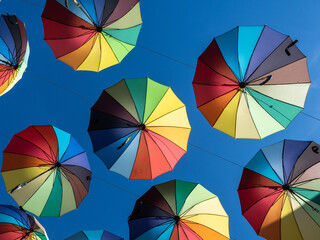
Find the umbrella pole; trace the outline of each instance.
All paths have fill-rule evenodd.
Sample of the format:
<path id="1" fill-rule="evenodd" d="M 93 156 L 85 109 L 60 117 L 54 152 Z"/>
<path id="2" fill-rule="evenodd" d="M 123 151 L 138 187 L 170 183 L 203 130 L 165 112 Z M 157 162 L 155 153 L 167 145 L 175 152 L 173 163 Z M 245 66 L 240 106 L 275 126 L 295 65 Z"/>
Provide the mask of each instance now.
<path id="1" fill-rule="evenodd" d="M 126 140 L 118 147 L 117 146 L 117 150 L 121 149 L 131 138 L 132 136 L 138 132 L 138 131 L 143 130 L 145 129 L 145 125 L 143 124 L 141 124 L 138 129 L 128 136 Z"/>
<path id="2" fill-rule="evenodd" d="M 253 83 L 258 81 L 265 80 L 263 82 L 258 85 L 263 85 L 267 83 L 272 77 L 272 75 L 268 75 L 268 76 L 261 78 L 255 80 L 250 82 L 251 83 Z"/>
<path id="3" fill-rule="evenodd" d="M 73 1 L 80 9 L 89 19 L 96 28 L 98 27 L 93 20 L 86 12 L 82 7 L 82 6 L 77 0 L 73 0 Z M 65 5 L 68 9 L 69 7 L 68 1 L 70 0 L 65 0 Z"/>
<path id="4" fill-rule="evenodd" d="M 52 167 L 46 171 L 40 174 L 32 179 L 28 181 L 18 185 L 10 191 L 10 195 L 11 194 L 20 189 L 27 184 L 41 176 L 46 173 L 57 167 L 56 165 Z"/>

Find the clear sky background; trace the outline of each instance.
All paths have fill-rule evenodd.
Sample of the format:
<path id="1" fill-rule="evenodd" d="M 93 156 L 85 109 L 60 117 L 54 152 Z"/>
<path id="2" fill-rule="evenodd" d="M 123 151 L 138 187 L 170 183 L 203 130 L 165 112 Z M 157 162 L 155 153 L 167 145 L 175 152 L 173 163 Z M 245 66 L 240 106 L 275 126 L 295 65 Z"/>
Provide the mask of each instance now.
<path id="1" fill-rule="evenodd" d="M 148 77 L 160 83 L 170 86 L 176 94 L 186 105 L 190 123 L 192 127 L 189 143 L 200 147 L 243 166 L 249 161 L 260 148 L 285 139 L 310 140 L 320 143 L 320 122 L 300 113 L 285 130 L 260 140 L 236 140 L 227 135 L 212 128 L 197 109 L 192 84 L 193 77 L 198 56 L 204 51 L 213 38 L 239 25 L 266 25 L 299 41 L 297 45 L 307 58 L 312 83 L 305 105 L 304 113 L 320 118 L 319 76 L 320 72 L 320 27 L 320 1 L 276 0 L 265 1 L 249 0 L 164 0 L 160 1 L 150 0 L 141 0 L 141 8 L 143 24 L 138 41 L 138 46 L 119 64 L 97 73 L 91 72 L 76 71 L 55 58 L 51 50 L 43 38 L 43 29 L 41 16 L 46 0 L 1 0 L 0 5 L 0 13 L 16 14 L 25 24 L 30 45 L 29 65 L 21 81 L 9 92 L 0 98 L 1 113 L 0 124 L 0 150 L 4 150 L 13 135 L 31 125 L 41 125 L 52 124 L 61 129 L 72 134 L 87 152 L 94 177 L 91 183 L 90 192 L 78 209 L 59 218 L 42 217 L 39 220 L 47 230 L 50 239 L 61 240 L 81 230 L 105 229 L 125 238 L 129 239 L 129 231 L 127 221 L 137 198 L 149 189 L 152 185 L 175 179 L 198 182 L 218 196 L 229 217 L 230 223 L 230 234 L 232 239 L 242 240 L 260 239 L 243 216 L 241 212 L 237 189 L 242 172 L 242 168 L 189 145 L 188 151 L 180 160 L 173 171 L 158 177 L 152 181 L 146 180 L 129 181 L 120 175 L 108 171 L 99 158 L 94 155 L 87 129 L 90 116 L 90 108 L 100 95 L 102 90 L 118 82 L 123 78 L 135 78 Z M 16 205 L 14 201 L 6 192 L 2 177 L 0 179 L 0 203 Z M 146 49 L 153 50 L 189 65 L 185 65 Z"/>

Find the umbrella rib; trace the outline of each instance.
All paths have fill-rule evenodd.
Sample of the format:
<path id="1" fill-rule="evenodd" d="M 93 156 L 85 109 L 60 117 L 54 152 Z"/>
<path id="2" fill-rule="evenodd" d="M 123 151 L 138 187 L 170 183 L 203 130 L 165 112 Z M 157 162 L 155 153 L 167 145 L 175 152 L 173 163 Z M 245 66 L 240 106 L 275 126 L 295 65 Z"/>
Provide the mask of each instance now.
<path id="1" fill-rule="evenodd" d="M 184 216 L 182 220 L 189 220 L 191 218 L 196 216 L 209 215 L 221 217 L 225 217 L 229 218 L 228 217 L 227 215 L 214 214 L 208 213 L 196 213 L 198 214 L 187 215 L 189 216 Z M 184 213 L 183 215 L 185 215 Z"/>
<path id="2" fill-rule="evenodd" d="M 183 232 L 184 232 L 186 236 L 188 236 L 184 229 L 184 227 L 188 228 L 195 236 L 203 240 L 206 240 L 202 238 L 196 233 L 196 232 L 185 223 L 184 223 L 182 220 L 180 224 L 182 225 L 181 228 Z M 201 224 L 195 223 L 195 224 L 204 226 Z M 194 223 L 193 221 L 192 223 Z"/>
<path id="3" fill-rule="evenodd" d="M 266 60 L 267 59 L 268 59 L 271 54 L 272 56 L 272 52 L 273 54 L 277 48 L 278 49 L 279 46 L 286 41 L 289 37 L 290 36 L 286 35 L 287 36 L 274 50 L 260 63 L 256 68 L 247 78 L 247 81 L 257 70 Z M 246 81 L 247 83 L 251 82 L 249 81 L 250 82 Z"/>
<path id="4" fill-rule="evenodd" d="M 158 102 L 157 104 L 149 115 L 148 118 L 143 122 L 147 122 L 150 117 L 155 110 L 159 105 L 161 101 L 162 101 L 164 97 L 168 92 L 170 88 L 169 86 L 168 88 L 161 98 Z M 147 98 L 147 93 L 146 96 Z"/>
<path id="5" fill-rule="evenodd" d="M 126 148 L 119 157 L 119 159 L 123 154 L 128 149 Z M 138 132 L 136 132 L 136 135 L 133 137 L 132 142 L 135 139 L 135 137 L 137 137 L 138 134 L 137 134 Z M 115 163 L 118 162 L 116 161 L 108 169 L 111 169 Z M 126 145 L 128 148 L 129 144 Z M 125 144 L 124 144 L 125 145 Z"/>
<path id="6" fill-rule="evenodd" d="M 149 168 L 151 179 L 153 179 L 152 168 L 151 164 L 151 160 L 148 144 L 148 140 L 147 142 L 146 138 L 144 134 L 145 139 L 146 147 L 148 156 L 147 160 L 148 159 L 150 166 Z M 142 133 L 145 134 L 147 132 Z"/>
<path id="7" fill-rule="evenodd" d="M 137 122 L 141 124 L 142 123 L 139 116 L 136 104 L 134 100 L 130 90 L 125 79 L 124 77 L 123 80 L 125 84 L 125 87 L 126 85 L 128 91 L 134 107 L 136 112 L 136 116 L 139 118 L 137 119 L 133 116 L 130 114 Z"/>
<path id="8" fill-rule="evenodd" d="M 93 39 L 93 42 L 91 47 L 89 51 L 88 52 L 88 53 L 83 60 L 76 68 L 77 69 L 86 61 L 91 52 L 93 48 L 96 43 L 97 37 L 97 35 L 93 35 L 95 36 L 91 37 L 96 39 Z M 69 53 L 66 54 L 62 56 L 64 56 L 68 54 L 71 54 Z M 75 49 L 73 52 L 76 51 Z"/>
<path id="9" fill-rule="evenodd" d="M 78 178 L 82 185 L 86 190 L 86 192 L 89 192 L 87 188 L 84 184 L 81 178 L 78 176 L 73 172 L 66 167 L 63 167 L 60 169 L 64 170 L 59 172 L 66 178 L 67 179 L 68 179 L 67 174 L 65 174 L 67 173 L 74 176 L 74 177 Z M 89 173 L 89 177 L 91 173 L 92 174 L 93 173 L 89 170 L 85 168 L 82 168 L 88 171 Z M 67 172 L 65 173 L 64 171 L 65 171 Z"/>
<path id="10" fill-rule="evenodd" d="M 177 161 L 178 163 L 179 159 L 177 159 L 173 153 L 170 148 L 167 147 L 161 139 L 156 136 L 153 137 L 155 138 L 164 144 Z M 165 139 L 171 142 L 177 146 L 176 144 L 169 139 L 165 137 L 164 136 Z M 148 135 L 153 138 L 150 134 Z M 150 130 L 148 130 L 152 132 L 154 131 Z M 181 150 L 182 148 L 178 146 Z M 161 136 L 160 133 L 159 135 Z M 156 132 L 155 134 L 157 134 Z"/>
<path id="11" fill-rule="evenodd" d="M 17 135 L 14 135 L 14 137 L 16 137 L 20 139 L 25 141 L 34 146 L 40 150 L 42 151 L 40 152 L 43 152 L 46 157 L 47 155 L 48 159 L 52 160 L 51 159 L 51 156 L 50 156 L 42 149 L 38 147 L 38 146 L 31 142 Z M 44 159 L 43 159 L 43 160 L 47 161 Z M 50 160 L 49 162 L 51 163 Z"/>
<path id="12" fill-rule="evenodd" d="M 56 183 L 55 179 L 57 178 L 58 172 L 60 170 L 56 169 L 54 170 L 57 170 L 52 172 L 54 173 L 55 171 L 55 176 L 53 182 L 50 192 L 50 193 L 40 213 L 39 216 L 41 216 L 49 200 L 53 190 L 54 186 Z"/>
<path id="13" fill-rule="evenodd" d="M 302 198 L 295 192 L 291 192 L 294 194 L 292 194 L 294 198 L 298 198 L 302 201 L 314 211 L 319 214 L 320 214 L 319 211 L 320 210 L 314 207 Z M 312 220 L 318 225 L 320 225 L 315 221 L 314 220 L 309 214 L 307 211 L 305 211 Z M 297 201 L 300 205 L 303 209 L 303 206 Z"/>
<path id="14" fill-rule="evenodd" d="M 53 22 L 61 24 L 67 26 L 77 28 L 92 30 L 94 30 L 93 26 L 92 28 L 88 28 L 82 25 L 76 26 L 68 24 L 65 22 L 58 21 L 57 19 L 53 19 L 48 17 L 49 16 L 42 16 L 43 19 L 46 19 Z M 92 26 L 91 24 L 77 16 L 78 18 L 86 23 L 91 26 Z"/>
<path id="15" fill-rule="evenodd" d="M 86 35 L 92 35 L 91 37 L 87 39 L 84 43 L 88 42 L 96 33 L 95 34 L 94 30 L 90 29 L 87 29 L 87 30 L 79 35 L 71 37 L 67 37 L 51 38 L 45 38 L 44 40 L 54 41 L 59 40 L 67 40 L 74 39 L 85 36 Z"/>
<path id="16" fill-rule="evenodd" d="M 56 154 L 55 153 L 51 147 L 51 146 L 47 140 L 41 133 L 42 132 L 37 131 L 39 130 L 35 128 L 37 127 L 32 127 L 35 131 L 39 133 L 40 136 L 41 134 L 41 136 L 47 144 L 51 152 L 51 155 L 53 152 L 54 158 L 53 160 L 55 160 L 59 157 L 54 155 Z M 58 147 L 58 153 L 59 151 L 59 145 Z M 57 140 L 58 142 L 58 139 Z"/>
<path id="17" fill-rule="evenodd" d="M 235 117 L 235 121 L 234 126 L 235 124 L 234 133 L 234 137 L 236 137 L 237 129 L 237 122 L 238 114 L 237 114 L 239 110 L 239 107 L 241 98 L 241 94 L 245 94 L 240 90 L 239 89 L 236 95 L 237 95 L 239 91 L 240 93 L 239 100 L 237 104 L 236 112 Z"/>
<path id="18" fill-rule="evenodd" d="M 41 184 L 34 192 L 25 202 L 23 205 L 25 205 L 36 193 L 42 186 Z M 44 181 L 44 182 L 49 178 L 52 173 L 50 174 L 49 174 L 45 180 Z M 20 207 L 22 207 L 21 205 Z"/>
<path id="19" fill-rule="evenodd" d="M 257 133 L 258 133 L 259 138 L 261 139 L 261 136 L 258 129 L 256 125 L 256 122 L 255 122 L 250 109 L 248 102 L 248 95 L 247 97 L 248 92 L 246 91 L 245 90 L 244 94 L 246 102 L 247 107 L 250 115 L 250 117 L 253 123 Z"/>
<path id="20" fill-rule="evenodd" d="M 255 101 L 265 112 L 269 115 L 284 128 L 286 127 L 284 126 L 277 120 L 273 117 L 273 115 L 266 111 L 263 107 L 256 99 L 259 99 L 257 98 L 252 96 L 250 92 L 249 93 Z M 284 115 L 275 108 L 271 108 L 275 111 L 281 115 L 289 121 L 289 124 L 292 120 L 288 118 L 288 117 Z M 295 106 L 295 105 L 287 103 L 284 102 L 279 100 L 275 99 L 272 98 L 272 99 L 277 101 L 282 102 L 289 105 Z M 270 107 L 272 106 L 268 104 L 267 103 L 260 99 L 258 100 L 260 101 Z M 298 107 L 302 110 L 304 108 Z"/>
<path id="21" fill-rule="evenodd" d="M 166 228 L 166 229 L 162 231 L 158 237 L 157 236 L 156 240 L 160 238 L 159 237 L 169 229 L 173 223 L 172 221 Z M 159 225 L 160 226 L 163 224 Z"/>
<path id="22" fill-rule="evenodd" d="M 197 108 L 201 107 L 211 102 L 212 101 L 213 101 L 230 93 L 234 91 L 237 91 L 234 95 L 228 102 L 225 106 L 227 106 L 236 95 L 239 90 L 240 89 L 234 88 L 236 89 L 231 89 L 230 91 L 226 92 L 225 93 L 210 100 L 209 100 L 206 102 L 200 105 L 197 105 Z"/>
<path id="23" fill-rule="evenodd" d="M 224 77 L 225 78 L 226 78 L 231 81 L 236 83 L 237 85 L 239 82 L 238 80 L 236 81 L 218 72 L 208 65 L 206 64 L 207 63 L 201 60 L 201 55 L 198 59 L 198 61 L 200 61 L 206 66 L 216 73 Z M 231 73 L 235 76 L 233 72 Z M 228 67 L 229 69 L 229 66 Z"/>
<path id="24" fill-rule="evenodd" d="M 298 157 L 291 171 L 289 176 L 288 177 L 288 181 L 290 181 L 290 183 L 294 180 L 296 179 L 292 179 L 291 181 L 290 177 L 291 178 L 293 173 L 294 173 L 296 166 L 296 164 L 298 161 L 306 151 L 313 142 L 311 141 L 309 145 L 308 143 L 308 145 Z M 305 172 L 307 169 L 306 169 L 298 176 L 302 176 L 300 175 Z M 309 168 L 315 165 L 316 164 L 318 163 L 316 163 L 308 167 Z"/>
<path id="25" fill-rule="evenodd" d="M 312 182 L 314 180 L 318 180 L 319 178 L 317 177 L 315 178 L 309 179 L 301 182 L 292 184 L 292 187 L 297 188 L 301 188 L 300 186 L 305 184 L 309 182 Z M 306 169 L 303 173 L 300 174 L 302 175 L 298 175 L 300 176 L 294 179 L 294 180 L 299 178 L 301 177 L 304 172 L 305 174 Z M 305 189 L 313 191 L 318 191 L 316 190 L 304 188 L 302 189 Z"/>
<path id="26" fill-rule="evenodd" d="M 172 171 L 174 167 L 172 167 L 170 163 L 168 161 L 165 155 L 162 150 L 154 140 L 152 136 L 146 131 L 146 135 L 147 133 L 151 139 L 160 151 L 164 157 L 164 158 L 169 166 L 170 166 L 170 167 Z M 151 160 L 150 158 L 150 162 L 151 164 Z"/>
<path id="27" fill-rule="evenodd" d="M 258 43 L 260 40 L 262 36 L 263 31 L 264 32 L 266 25 L 264 25 L 262 30 L 261 31 L 261 32 L 257 41 L 250 57 L 247 67 L 246 71 L 244 75 L 244 79 L 243 77 L 244 82 L 246 82 L 245 77 L 248 70 L 249 65 L 250 66 L 252 58 L 254 54 L 254 53 L 256 50 Z M 253 74 L 253 72 L 251 75 L 246 78 L 247 79 Z"/>
<path id="28" fill-rule="evenodd" d="M 132 9 L 127 10 L 129 11 L 125 13 L 118 18 L 109 23 L 108 25 L 110 25 L 115 22 L 122 18 L 123 17 L 133 9 L 139 2 L 139 0 L 135 5 L 130 8 Z M 107 18 L 101 20 L 103 21 L 100 21 L 106 23 L 109 18 L 111 17 L 118 5 L 118 3 L 112 11 Z M 102 16 L 103 18 L 103 15 Z"/>
<path id="29" fill-rule="evenodd" d="M 92 17 L 88 14 L 86 9 L 81 2 L 81 0 L 79 0 L 80 2 L 80 3 L 77 3 L 77 1 L 74 1 L 77 6 L 82 11 L 95 27 L 97 27 L 96 23 L 93 21 Z"/>
<path id="30" fill-rule="evenodd" d="M 64 165 L 68 165 L 72 166 L 74 165 L 66 164 L 65 164 L 67 161 L 75 157 L 79 156 L 87 151 L 83 150 L 84 151 L 79 153 L 75 155 L 74 155 L 69 158 L 64 160 L 63 163 Z M 66 152 L 65 152 L 61 158 L 61 160 L 64 156 Z"/>
<path id="31" fill-rule="evenodd" d="M 289 200 L 291 211 L 292 209 L 292 215 L 296 224 L 298 230 L 301 237 L 303 238 L 303 236 L 300 229 L 298 224 L 296 220 L 296 218 L 294 214 L 294 212 L 292 208 L 291 197 L 290 198 L 289 193 L 288 195 Z M 293 197 L 294 199 L 294 196 Z"/>
<path id="32" fill-rule="evenodd" d="M 144 135 L 145 141 L 147 152 L 148 158 L 147 158 L 150 165 L 149 170 L 149 172 L 152 180 L 152 172 L 151 165 L 151 161 L 148 145 L 148 143 L 145 136 L 145 132 L 143 133 Z"/>
<path id="33" fill-rule="evenodd" d="M 137 133 L 141 130 L 142 130 L 143 126 L 140 126 L 138 129 L 131 133 L 121 145 L 117 147 L 117 150 L 119 150 L 130 140 L 133 135 Z"/>
<path id="34" fill-rule="evenodd" d="M 13 61 L 14 59 L 14 55 L 11 51 L 7 43 L 6 44 L 6 40 L 5 42 L 4 40 L 0 35 L 0 38 L 2 41 L 6 46 L 9 51 L 8 51 L 10 54 L 9 58 L 10 57 L 12 57 Z M 11 60 L 6 57 L 2 54 L 0 55 L 2 55 L 7 59 L 8 59 L 9 62 L 11 62 Z M 14 48 L 15 50 L 15 45 Z"/>
<path id="35" fill-rule="evenodd" d="M 71 136 L 69 143 L 66 149 L 62 155 L 60 159 L 57 159 L 57 162 L 61 162 L 61 161 L 65 155 L 69 147 L 71 142 L 71 138 L 74 138 Z M 81 154 L 85 152 L 85 150 L 83 149 L 81 150 L 84 150 L 76 155 L 71 156 L 71 158 L 81 155 L 79 154 Z M 69 159 L 71 159 L 69 158 L 65 160 L 63 161 L 65 161 Z M 58 155 L 57 157 L 59 158 Z"/>
<path id="36" fill-rule="evenodd" d="M 255 205 L 259 202 L 265 199 L 266 198 L 271 197 L 269 196 L 278 195 L 276 194 L 280 195 L 276 198 L 278 199 L 278 198 L 282 193 L 282 191 L 278 190 L 280 191 L 275 190 L 275 191 L 269 194 L 268 194 L 260 199 L 259 199 L 255 202 L 247 209 L 243 212 L 241 213 L 244 214 L 248 211 Z"/>
<path id="37" fill-rule="evenodd" d="M 186 127 L 176 126 L 148 126 L 147 124 L 147 129 L 148 129 L 153 132 L 153 131 L 149 129 L 151 128 L 171 128 L 186 129 L 192 129 L 190 127 Z"/>
<path id="38" fill-rule="evenodd" d="M 197 205 L 203 202 L 207 201 L 211 199 L 216 198 L 216 196 L 214 196 L 208 199 L 204 199 L 200 201 L 194 205 L 191 206 L 187 209 L 181 214 L 180 213 L 180 217 L 184 217 L 188 212 L 190 212 L 191 209 Z M 191 194 L 192 192 L 197 186 L 190 192 L 189 196 Z M 181 210 L 183 207 L 182 205 Z M 198 214 L 193 214 L 196 215 Z"/>
<path id="39" fill-rule="evenodd" d="M 248 85 L 258 81 L 265 80 L 263 82 L 258 85 L 265 85 L 267 82 L 271 80 L 272 76 L 273 75 L 269 75 L 265 77 L 261 77 L 253 80 L 248 83 Z"/>
<path id="40" fill-rule="evenodd" d="M 169 114 L 174 112 L 175 111 L 179 110 L 179 109 L 187 107 L 184 105 L 178 108 L 168 112 L 162 115 L 151 121 L 146 125 L 151 127 L 150 124 L 155 121 Z"/>
<path id="41" fill-rule="evenodd" d="M 99 54 L 100 54 L 98 66 L 98 70 L 100 71 L 101 64 L 102 58 L 102 53 L 101 55 L 102 51 L 102 39 L 101 41 L 102 34 L 100 33 L 98 34 L 99 40 L 99 46 L 100 50 Z"/>
<path id="42" fill-rule="evenodd" d="M 146 89 L 145 87 L 146 91 L 145 89 L 146 92 L 144 98 L 144 106 L 142 118 L 141 120 L 143 124 L 144 123 L 146 122 L 142 120 L 144 120 L 144 117 L 146 109 L 147 97 L 148 87 L 149 83 L 148 85 L 149 81 L 147 77 L 146 79 Z"/>
<path id="43" fill-rule="evenodd" d="M 110 24 L 105 26 L 104 29 L 104 30 L 108 31 L 109 30 L 125 30 L 136 27 L 142 25 L 142 23 L 140 23 L 136 25 L 131 26 L 126 28 L 120 28 L 122 29 L 116 28 L 109 28 L 107 27 L 113 23 Z"/>
<path id="44" fill-rule="evenodd" d="M 256 90 L 251 88 L 249 84 L 248 87 L 251 91 L 259 92 L 258 93 L 260 94 L 267 97 L 280 102 L 290 105 L 303 109 L 303 107 L 300 107 L 296 105 L 286 102 L 283 101 L 272 97 L 260 92 Z M 262 102 L 266 104 L 267 105 L 269 105 L 264 102 L 265 101 L 259 100 Z M 274 86 L 278 85 L 276 84 L 274 85 L 272 86 Z M 254 99 L 256 98 L 252 96 Z"/>
<path id="45" fill-rule="evenodd" d="M 39 177 L 52 170 L 57 167 L 55 166 L 52 167 L 44 172 L 43 172 L 35 177 L 23 183 L 18 184 L 17 186 L 10 191 L 11 194 L 20 189 L 26 185 Z"/>
<path id="46" fill-rule="evenodd" d="M 261 153 L 262 153 L 264 157 L 267 161 L 269 165 L 273 171 L 277 176 L 282 183 L 283 183 L 281 180 L 281 178 L 276 171 L 272 166 L 267 157 L 261 148 Z"/>
<path id="47" fill-rule="evenodd" d="M 105 147 L 106 147 L 119 140 L 118 138 L 118 140 L 114 140 L 114 141 L 107 145 L 105 145 L 101 147 L 100 148 L 95 150 L 94 152 L 96 152 L 100 150 Z M 136 130 L 133 130 L 133 131 L 127 134 L 128 135 L 134 132 L 136 132 Z M 93 131 L 100 131 L 98 130 L 90 130 Z"/>
<path id="48" fill-rule="evenodd" d="M 268 75 L 266 74 L 270 75 L 270 73 L 285 67 L 296 62 L 301 60 L 305 58 L 306 58 L 306 56 L 302 56 L 304 57 L 298 59 L 293 62 L 288 63 L 282 66 L 269 71 L 269 72 L 262 75 L 263 76 L 264 75 Z M 248 84 L 252 82 L 253 81 L 255 81 L 253 80 L 251 81 L 249 81 Z"/>
<path id="49" fill-rule="evenodd" d="M 107 115 L 115 117 L 125 121 L 129 127 L 133 127 L 137 126 L 135 124 L 137 123 L 133 123 L 126 119 L 119 116 L 114 115 L 106 112 L 104 112 L 96 108 L 93 107 L 95 106 L 91 107 L 96 111 L 105 114 L 103 115 Z M 134 118 L 136 120 L 132 115 L 128 112 L 132 118 Z M 132 126 L 128 124 L 130 124 L 131 122 Z M 136 122 L 140 123 L 139 121 Z M 94 131 L 93 129 L 92 131 Z"/>

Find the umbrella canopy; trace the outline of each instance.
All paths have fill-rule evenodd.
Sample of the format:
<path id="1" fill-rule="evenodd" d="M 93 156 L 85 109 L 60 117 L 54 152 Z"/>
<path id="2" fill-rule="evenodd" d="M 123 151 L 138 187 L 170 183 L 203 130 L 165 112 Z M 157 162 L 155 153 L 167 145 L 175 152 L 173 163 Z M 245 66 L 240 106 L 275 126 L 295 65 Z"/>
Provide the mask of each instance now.
<path id="1" fill-rule="evenodd" d="M 21 79 L 24 72 L 27 66 L 30 51 L 24 23 L 23 23 L 14 15 L 1 15 L 0 20 L 0 96 L 6 93 Z"/>
<path id="2" fill-rule="evenodd" d="M 265 26 L 239 26 L 226 33 L 216 37 L 198 59 L 193 85 L 198 108 L 209 122 L 211 126 L 235 138 L 250 138 L 259 139 L 279 131 L 285 129 L 288 125 L 303 108 L 310 83 L 307 66 L 306 58 L 297 47 L 290 37 Z"/>
<path id="3" fill-rule="evenodd" d="M 320 159 L 319 152 L 320 146 L 312 141 L 304 141 L 284 140 L 282 141 L 261 149 L 245 167 L 242 176 L 238 191 L 243 215 L 247 219 L 258 235 L 268 239 L 278 240 L 318 239 L 320 235 L 320 217 L 319 213 L 320 207 Z"/>
<path id="4" fill-rule="evenodd" d="M 65 239 L 66 240 L 124 240 L 124 239 L 109 232 L 104 230 L 93 230 L 89 231 L 81 231 L 78 233 L 72 236 Z"/>
<path id="5" fill-rule="evenodd" d="M 133 211 L 129 219 L 130 239 L 145 240 L 201 240 L 213 240 L 211 239 L 222 240 L 229 239 L 228 217 L 221 204 L 217 196 L 207 190 L 199 184 L 195 183 L 178 180 L 174 180 L 154 186 L 141 197 L 137 200 Z"/>
<path id="6" fill-rule="evenodd" d="M 42 19 L 44 28 L 44 38 L 51 48 L 54 53 L 56 58 L 64 62 L 76 70 L 99 71 L 118 63 L 135 47 L 142 24 L 139 0 L 116 0 L 112 1 L 102 0 L 47 0 L 45 8 L 42 15 Z"/>
<path id="7" fill-rule="evenodd" d="M 191 128 L 188 120 L 185 106 L 177 97 L 173 92 L 170 87 L 162 85 L 148 78 L 142 78 L 140 79 L 124 79 L 109 88 L 105 89 L 96 103 L 91 109 L 91 116 L 88 131 L 91 138 L 94 151 L 101 159 L 105 164 L 109 170 L 119 173 L 129 179 L 152 179 L 168 171 L 172 170 L 178 161 L 187 150 L 187 143 Z"/>
<path id="8" fill-rule="evenodd" d="M 45 240 L 49 239 L 46 234 L 45 229 L 41 225 L 34 217 L 15 207 L 8 205 L 0 205 L 0 239 L 11 240 Z"/>
<path id="9" fill-rule="evenodd" d="M 44 125 L 42 126 L 31 126 L 20 132 L 15 134 L 3 153 L 3 161 L 1 173 L 4 179 L 7 191 L 22 208 L 38 216 L 55 216 L 57 217 L 77 208 L 88 193 L 91 177 L 91 172 L 86 153 L 71 135 L 51 125 Z"/>

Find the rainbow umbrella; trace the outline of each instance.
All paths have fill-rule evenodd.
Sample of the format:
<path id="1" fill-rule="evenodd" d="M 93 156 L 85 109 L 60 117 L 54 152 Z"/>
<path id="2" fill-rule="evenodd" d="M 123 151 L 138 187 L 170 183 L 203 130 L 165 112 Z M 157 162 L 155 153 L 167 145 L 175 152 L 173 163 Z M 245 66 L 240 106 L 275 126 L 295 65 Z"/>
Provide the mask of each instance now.
<path id="1" fill-rule="evenodd" d="M 31 126 L 20 132 L 15 134 L 3 153 L 3 162 L 1 172 L 4 179 L 7 191 L 22 208 L 38 216 L 53 216 L 57 217 L 77 208 L 88 193 L 91 177 L 91 172 L 86 153 L 71 135 L 51 125 L 44 125 L 42 126 Z"/>
<path id="2" fill-rule="evenodd" d="M 65 239 L 66 240 L 124 240 L 124 238 L 119 237 L 107 231 L 103 230 L 92 230 L 90 231 L 81 231 L 78 233 L 72 236 Z"/>
<path id="3" fill-rule="evenodd" d="M 42 16 L 44 31 L 44 38 L 51 48 L 54 53 L 56 58 L 64 62 L 76 70 L 99 71 L 118 63 L 135 47 L 142 24 L 139 0 L 116 0 L 112 1 L 102 0 L 47 0 Z"/>
<path id="4" fill-rule="evenodd" d="M 238 191 L 243 215 L 255 230 L 257 234 L 267 239 L 278 240 L 287 240 L 318 239 L 320 235 L 320 184 L 320 146 L 314 142 L 308 141 L 282 140 L 282 141 L 261 149 L 245 167 L 242 176 Z"/>
<path id="5" fill-rule="evenodd" d="M 195 183 L 178 180 L 174 180 L 154 186 L 141 197 L 137 200 L 133 211 L 129 219 L 130 239 L 143 240 L 210 240 L 222 240 L 229 239 L 228 217 L 221 204 L 217 196 L 207 190 L 199 184 Z"/>
<path id="6" fill-rule="evenodd" d="M 0 239 L 7 240 L 45 240 L 49 239 L 46 234 L 45 230 L 39 222 L 34 217 L 15 207 L 8 205 L 0 205 Z"/>
<path id="7" fill-rule="evenodd" d="M 148 78 L 143 78 L 139 79 L 124 79 L 103 91 L 99 99 L 91 109 L 91 116 L 88 131 L 91 138 L 94 151 L 101 159 L 105 164 L 109 170 L 119 173 L 129 179 L 152 179 L 168 171 L 172 170 L 178 161 L 186 151 L 188 139 L 191 130 L 188 120 L 185 106 L 176 96 L 173 92 L 170 87 L 160 84 Z"/>
<path id="8" fill-rule="evenodd" d="M 6 93 L 21 79 L 24 72 L 27 66 L 30 51 L 24 23 L 23 23 L 14 15 L 1 15 L 0 20 L 0 96 Z"/>
<path id="9" fill-rule="evenodd" d="M 306 58 L 296 46 L 296 41 L 292 41 L 290 37 L 265 26 L 239 26 L 226 33 L 216 37 L 198 59 L 193 85 L 198 108 L 209 122 L 211 126 L 235 138 L 262 138 L 286 128 L 289 124 L 303 108 L 310 83 L 307 66 Z"/>

